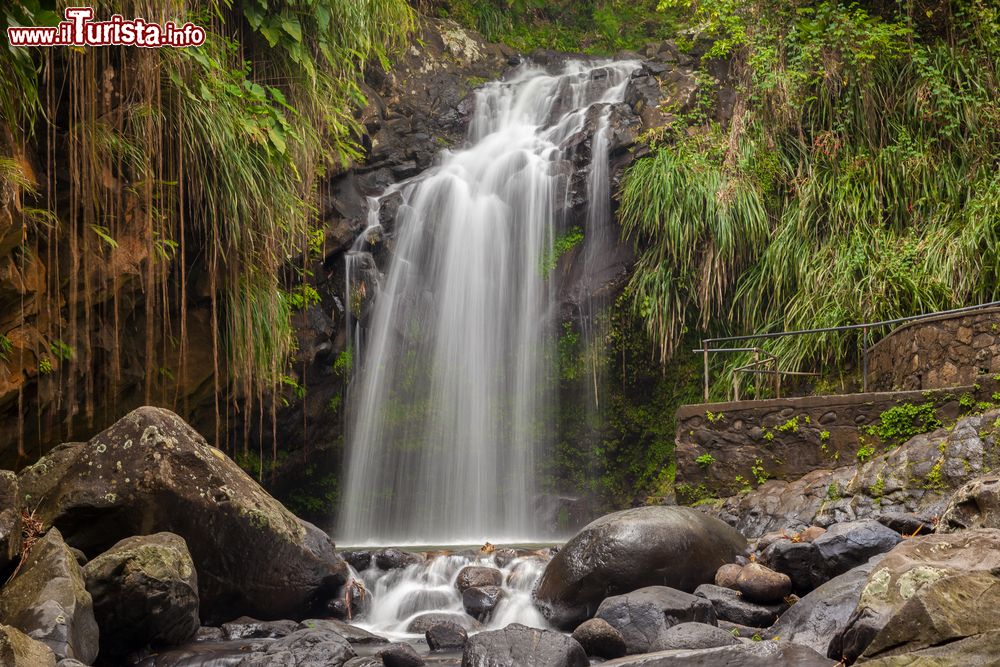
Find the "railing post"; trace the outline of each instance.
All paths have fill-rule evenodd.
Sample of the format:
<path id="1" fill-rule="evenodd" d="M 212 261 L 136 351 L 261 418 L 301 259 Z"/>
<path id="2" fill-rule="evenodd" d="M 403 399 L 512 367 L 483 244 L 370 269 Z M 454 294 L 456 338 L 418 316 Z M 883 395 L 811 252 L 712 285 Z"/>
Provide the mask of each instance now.
<path id="1" fill-rule="evenodd" d="M 708 348 L 704 339 L 702 339 L 703 363 L 704 393 L 704 402 L 709 403 L 709 355 Z"/>
<path id="2" fill-rule="evenodd" d="M 868 328 L 863 326 L 862 331 L 862 385 L 863 393 L 867 393 L 868 391 Z"/>

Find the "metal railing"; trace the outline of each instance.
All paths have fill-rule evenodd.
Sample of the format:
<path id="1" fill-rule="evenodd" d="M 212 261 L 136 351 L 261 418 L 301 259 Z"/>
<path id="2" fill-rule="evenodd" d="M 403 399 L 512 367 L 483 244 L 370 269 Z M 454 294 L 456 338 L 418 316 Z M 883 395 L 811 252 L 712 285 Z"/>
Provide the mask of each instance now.
<path id="1" fill-rule="evenodd" d="M 716 345 L 735 342 L 765 340 L 791 336 L 861 330 L 862 391 L 868 391 L 868 354 L 873 344 L 871 338 L 872 331 L 887 326 L 964 313 L 1000 306 L 1000 300 L 981 304 L 948 310 L 927 313 L 877 322 L 800 330 L 701 339 L 701 348 L 692 351 L 703 356 L 704 403 L 710 401 L 710 385 L 709 354 L 754 352 L 754 360 L 734 369 L 734 400 L 739 400 L 739 382 L 738 377 L 740 373 L 751 374 L 757 377 L 772 375 L 775 397 L 780 398 L 782 376 L 819 376 L 819 373 L 780 370 L 778 359 L 774 354 L 759 347 L 716 347 Z"/>

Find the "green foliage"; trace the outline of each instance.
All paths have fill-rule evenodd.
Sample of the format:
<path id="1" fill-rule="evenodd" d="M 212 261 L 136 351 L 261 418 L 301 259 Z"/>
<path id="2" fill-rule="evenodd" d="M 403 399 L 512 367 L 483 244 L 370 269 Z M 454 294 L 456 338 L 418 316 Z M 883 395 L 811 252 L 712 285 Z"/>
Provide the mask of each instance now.
<path id="1" fill-rule="evenodd" d="M 880 473 L 876 478 L 875 482 L 870 489 L 872 497 L 877 499 L 880 498 L 884 495 L 886 482 L 883 476 Z"/>
<path id="2" fill-rule="evenodd" d="M 706 411 L 706 418 L 709 423 L 713 424 L 725 421 L 725 415 L 722 413 L 714 413 L 710 411 Z"/>
<path id="3" fill-rule="evenodd" d="M 11 340 L 8 336 L 4 335 L 0 335 L 0 360 L 8 360 L 9 355 L 13 348 L 13 344 Z"/>
<path id="4" fill-rule="evenodd" d="M 830 431 L 826 430 L 822 430 L 824 431 L 820 431 L 819 436 L 820 442 L 826 443 L 830 439 L 831 435 Z"/>
<path id="5" fill-rule="evenodd" d="M 764 466 L 763 462 L 760 458 L 756 458 L 753 465 L 751 467 L 751 472 L 757 482 L 758 486 L 763 484 L 768 480 L 769 476 Z"/>
<path id="6" fill-rule="evenodd" d="M 929 432 L 941 426 L 941 421 L 937 417 L 934 403 L 929 401 L 920 405 L 916 405 L 909 403 L 902 403 L 883 412 L 879 416 L 878 422 L 867 427 L 866 431 L 871 435 L 879 437 L 882 442 L 896 444 L 903 442 L 918 434 Z"/>
<path id="7" fill-rule="evenodd" d="M 942 474 L 942 467 L 943 463 L 940 459 L 931 468 L 925 477 L 923 486 L 927 489 L 932 490 L 940 490 L 945 488 L 945 485 Z"/>
<path id="8" fill-rule="evenodd" d="M 926 21 L 903 6 L 878 15 L 857 4 L 824 0 L 789 5 L 772 0 L 668 0 L 662 5 L 687 10 L 689 23 L 716 40 L 712 52 L 731 54 L 744 82 L 734 120 L 725 133 L 703 113 L 682 114 L 653 146 L 653 155 L 632 165 L 622 187 L 620 214 L 625 234 L 635 242 L 639 257 L 632 283 L 635 305 L 666 359 L 691 327 L 715 334 L 804 329 L 886 319 L 996 298 L 1000 274 L 1000 181 L 995 148 L 1000 142 L 1000 107 L 996 100 L 1000 55 L 996 10 L 977 0 L 953 0 Z M 783 369 L 798 370 L 855 359 L 861 346 L 857 331 L 759 341 L 759 345 L 779 357 Z M 727 369 L 747 363 L 747 355 L 732 355 Z"/>
<path id="9" fill-rule="evenodd" d="M 353 369 L 354 362 L 353 355 L 353 348 L 347 347 L 346 349 L 339 353 L 334 362 L 333 367 L 334 372 L 338 377 L 347 378 Z"/>
<path id="10" fill-rule="evenodd" d="M 544 253 L 541 259 L 540 270 L 543 276 L 548 276 L 555 268 L 562 257 L 571 251 L 581 243 L 584 239 L 583 230 L 579 227 L 573 227 L 556 238 L 551 249 Z"/>
<path id="11" fill-rule="evenodd" d="M 871 459 L 875 453 L 875 450 L 873 446 L 866 444 L 862 444 L 859 448 L 856 453 L 856 457 L 859 462 L 864 463 Z"/>
<path id="12" fill-rule="evenodd" d="M 775 427 L 775 430 L 784 433 L 798 433 L 799 429 L 799 416 L 797 415 L 789 419 L 785 422 Z"/>
<path id="13" fill-rule="evenodd" d="M 321 298 L 318 292 L 312 286 L 307 283 L 303 283 L 286 294 L 286 298 L 292 310 L 301 310 L 313 305 L 321 302 Z"/>
<path id="14" fill-rule="evenodd" d="M 75 351 L 73 347 L 61 340 L 58 339 L 51 342 L 50 349 L 54 357 L 59 360 L 65 362 L 72 361 L 75 356 Z"/>
<path id="15" fill-rule="evenodd" d="M 835 502 L 841 499 L 841 493 L 840 488 L 838 483 L 834 482 L 834 483 L 829 484 L 826 492 L 826 499 L 830 501 Z"/>
<path id="16" fill-rule="evenodd" d="M 707 468 L 714 464 L 716 460 L 710 453 L 705 453 L 695 458 L 696 463 L 703 468 Z"/>

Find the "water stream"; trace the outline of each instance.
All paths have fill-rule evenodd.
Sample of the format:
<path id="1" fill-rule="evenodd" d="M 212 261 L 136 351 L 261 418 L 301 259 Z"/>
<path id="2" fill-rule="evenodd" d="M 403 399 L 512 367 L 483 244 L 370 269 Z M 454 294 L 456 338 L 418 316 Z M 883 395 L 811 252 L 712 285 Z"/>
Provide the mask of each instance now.
<path id="1" fill-rule="evenodd" d="M 336 535 L 339 544 L 480 544 L 486 541 L 516 543 L 544 538 L 538 515 L 536 467 L 551 437 L 554 289 L 550 276 L 555 240 L 565 227 L 573 166 L 567 145 L 583 130 L 594 107 L 622 101 L 634 62 L 571 63 L 556 75 L 527 65 L 506 81 L 490 83 L 478 89 L 466 147 L 443 152 L 438 165 L 370 201 L 369 226 L 347 259 L 348 305 L 358 300 L 357 289 L 372 289 L 371 281 L 360 282 L 356 272 L 372 263 L 365 255 L 372 233 L 379 233 L 380 205 L 390 195 L 401 196 L 388 271 L 381 284 L 364 331 L 352 320 L 350 336 L 357 372 L 349 392 L 345 499 Z M 602 111 L 594 144 L 589 196 L 601 199 L 586 225 L 606 222 L 610 194 L 607 163 L 607 111 Z M 606 230 L 586 229 L 598 244 Z"/>

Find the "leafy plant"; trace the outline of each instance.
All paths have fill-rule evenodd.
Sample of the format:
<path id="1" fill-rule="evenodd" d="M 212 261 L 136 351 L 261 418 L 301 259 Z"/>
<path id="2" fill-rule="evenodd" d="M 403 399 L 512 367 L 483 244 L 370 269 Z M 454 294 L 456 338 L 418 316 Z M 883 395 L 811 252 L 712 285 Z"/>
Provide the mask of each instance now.
<path id="1" fill-rule="evenodd" d="M 879 437 L 884 443 L 896 443 L 905 441 L 916 435 L 931 431 L 941 426 L 941 421 L 936 415 L 936 409 L 933 402 L 929 401 L 920 405 L 913 404 L 906 402 L 888 409 L 880 414 L 877 423 L 867 427 L 866 431 L 870 434 Z"/>
<path id="2" fill-rule="evenodd" d="M 705 453 L 695 458 L 696 463 L 703 468 L 707 468 L 716 462 L 715 457 L 709 453 Z"/>
<path id="3" fill-rule="evenodd" d="M 751 467 L 751 471 L 759 486 L 764 484 L 768 480 L 769 476 L 764 466 L 763 462 L 760 458 L 756 458 L 753 465 Z"/>

